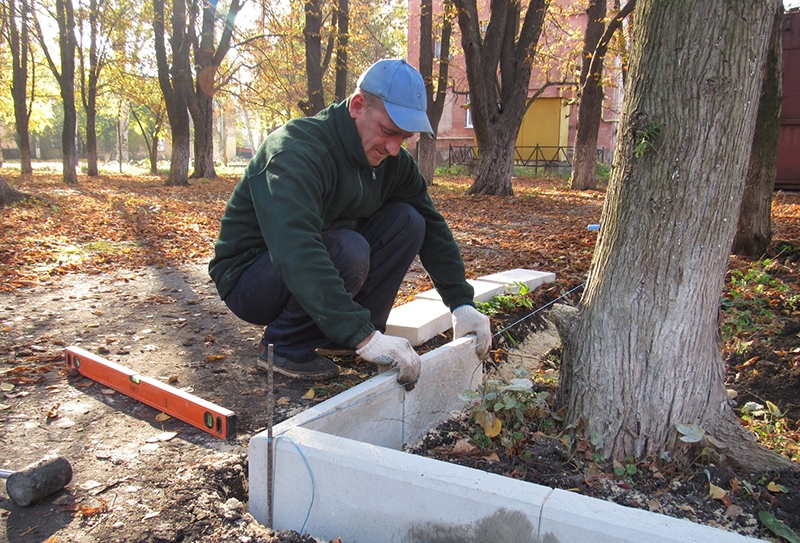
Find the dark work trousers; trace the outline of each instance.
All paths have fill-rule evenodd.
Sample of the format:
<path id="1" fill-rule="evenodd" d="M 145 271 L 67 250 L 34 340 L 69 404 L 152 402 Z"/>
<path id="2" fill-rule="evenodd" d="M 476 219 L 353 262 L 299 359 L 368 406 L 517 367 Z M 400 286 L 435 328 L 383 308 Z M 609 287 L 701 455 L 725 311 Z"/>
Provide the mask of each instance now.
<path id="1" fill-rule="evenodd" d="M 424 219 L 412 206 L 402 203 L 392 203 L 381 208 L 375 215 L 361 223 L 356 230 L 339 229 L 323 232 L 323 241 L 348 291 L 353 295 L 356 302 L 370 311 L 372 325 L 383 332 L 398 289 L 411 263 L 421 248 L 425 232 Z M 274 344 L 274 353 L 296 362 L 303 362 L 312 357 L 316 348 L 332 345 L 287 288 L 267 252 L 244 272 L 224 302 L 236 316 L 253 324 L 267 326 L 264 335 L 265 342 Z"/>

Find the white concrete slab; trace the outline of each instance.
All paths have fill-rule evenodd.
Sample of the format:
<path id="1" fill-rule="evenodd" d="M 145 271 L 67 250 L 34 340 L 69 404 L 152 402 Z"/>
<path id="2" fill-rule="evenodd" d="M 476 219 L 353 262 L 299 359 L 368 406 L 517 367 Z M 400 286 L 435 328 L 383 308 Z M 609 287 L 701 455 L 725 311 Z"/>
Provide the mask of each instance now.
<path id="1" fill-rule="evenodd" d="M 482 364 L 475 353 L 475 341 L 473 335 L 447 344 L 422 356 L 423 366 L 420 379 L 412 392 L 406 394 L 404 398 L 404 414 L 403 441 L 397 448 L 401 448 L 404 444 L 417 442 L 432 428 L 448 418 L 451 412 L 463 408 L 463 402 L 458 399 L 458 394 L 468 389 L 474 390 L 482 384 L 483 378 Z"/>
<path id="2" fill-rule="evenodd" d="M 551 282 L 555 281 L 556 275 L 551 272 L 546 272 L 523 269 L 515 269 L 480 277 L 482 281 L 494 282 L 506 285 L 507 292 L 511 293 L 515 293 L 519 290 L 515 283 L 524 283 L 531 291 L 545 283 Z"/>
<path id="3" fill-rule="evenodd" d="M 403 414 L 405 389 L 397 384 L 396 380 L 397 370 L 378 375 L 299 414 L 273 427 L 273 435 L 279 435 L 291 428 L 299 426 L 322 431 L 348 438 L 390 448 L 401 448 L 403 444 Z"/>
<path id="4" fill-rule="evenodd" d="M 448 308 L 440 301 L 421 299 L 416 299 L 412 301 L 392 309 L 387 320 L 386 334 L 394 336 L 406 338 L 412 345 L 417 346 L 452 327 L 452 317 Z"/>
<path id="5" fill-rule="evenodd" d="M 400 449 L 404 444 L 417 441 L 430 429 L 450 416 L 450 412 L 461 408 L 464 404 L 458 398 L 458 394 L 467 389 L 476 389 L 483 381 L 482 367 L 474 351 L 474 336 L 468 336 L 421 355 L 422 367 L 420 377 L 413 390 L 408 392 L 396 382 L 398 371 L 394 370 L 378 375 L 273 427 L 273 435 L 278 435 L 298 426 L 385 447 Z"/>
<path id="6" fill-rule="evenodd" d="M 540 529 L 540 540 L 544 542 L 574 542 L 589 541 L 596 543 L 738 543 L 763 541 L 712 527 L 643 510 L 621 506 L 614 503 L 585 496 L 556 488 L 547 499 L 543 507 Z"/>
<path id="7" fill-rule="evenodd" d="M 476 280 L 468 280 L 467 282 L 473 286 L 474 290 L 474 301 L 487 302 L 495 296 L 505 294 L 505 285 L 494 281 L 485 281 L 478 279 Z M 419 299 L 434 300 L 442 303 L 442 298 L 436 289 L 423 292 L 415 295 L 415 300 Z"/>
<path id="8" fill-rule="evenodd" d="M 275 502 L 273 529 L 297 529 L 329 541 L 340 536 L 349 543 L 372 542 L 407 542 L 411 543 L 452 542 L 535 543 L 541 506 L 551 489 L 456 465 L 419 457 L 302 428 L 293 428 L 276 441 Z M 261 523 L 267 522 L 267 501 L 253 500 L 253 491 L 266 485 L 266 475 L 252 469 L 254 463 L 266 463 L 264 446 L 251 443 L 250 512 Z"/>

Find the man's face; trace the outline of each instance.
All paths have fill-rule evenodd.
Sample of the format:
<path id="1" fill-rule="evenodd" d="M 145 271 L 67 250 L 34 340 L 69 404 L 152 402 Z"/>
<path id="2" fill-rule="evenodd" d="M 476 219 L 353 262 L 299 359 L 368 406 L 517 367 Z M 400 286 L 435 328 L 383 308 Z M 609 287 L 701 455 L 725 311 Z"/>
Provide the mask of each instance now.
<path id="1" fill-rule="evenodd" d="M 405 140 L 414 134 L 401 130 L 391 119 L 379 98 L 368 99 L 360 94 L 356 94 L 351 98 L 350 109 L 350 115 L 354 119 L 367 158 L 371 166 L 376 167 L 389 156 L 396 156 Z"/>

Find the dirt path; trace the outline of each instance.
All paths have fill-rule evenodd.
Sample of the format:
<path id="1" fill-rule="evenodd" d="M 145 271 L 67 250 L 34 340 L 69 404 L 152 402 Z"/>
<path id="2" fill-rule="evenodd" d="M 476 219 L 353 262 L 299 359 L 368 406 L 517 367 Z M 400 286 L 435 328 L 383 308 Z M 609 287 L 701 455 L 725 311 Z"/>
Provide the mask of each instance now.
<path id="1" fill-rule="evenodd" d="M 266 377 L 252 368 L 261 329 L 237 320 L 220 301 L 202 263 L 174 269 L 164 267 L 100 275 L 70 275 L 53 284 L 0 294 L 0 383 L 4 383 L 0 419 L 4 439 L 0 440 L 0 466 L 16 470 L 49 454 L 65 455 L 72 462 L 74 477 L 66 489 L 40 505 L 22 508 L 0 493 L 0 516 L 4 517 L 5 538 L 10 542 L 73 541 L 178 541 L 203 537 L 204 542 L 240 535 L 265 538 L 268 534 L 241 516 L 247 499 L 246 456 L 248 437 L 264 427 L 266 419 Z M 81 376 L 68 377 L 62 356 L 64 346 L 77 346 L 232 410 L 237 414 L 237 439 L 225 442 L 178 420 L 157 421 L 158 411 Z M 276 375 L 276 397 L 282 398 L 275 414 L 277 423 L 310 403 L 300 399 L 311 384 L 286 381 Z M 317 399 L 370 375 L 369 368 L 352 367 L 338 381 L 317 390 Z"/>

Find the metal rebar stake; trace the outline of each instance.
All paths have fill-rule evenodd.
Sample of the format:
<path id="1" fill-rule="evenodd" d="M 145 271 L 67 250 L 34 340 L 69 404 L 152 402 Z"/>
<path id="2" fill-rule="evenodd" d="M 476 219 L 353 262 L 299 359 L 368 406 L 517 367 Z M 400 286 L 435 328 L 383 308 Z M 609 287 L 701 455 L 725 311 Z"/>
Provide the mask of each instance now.
<path id="1" fill-rule="evenodd" d="M 268 366 L 267 370 L 268 380 L 267 403 L 267 434 L 268 438 L 267 449 L 267 483 L 268 487 L 267 491 L 268 497 L 268 525 L 272 530 L 273 524 L 273 509 L 274 511 L 273 501 L 273 408 L 274 404 L 273 399 L 273 367 L 274 353 L 273 344 L 268 344 Z"/>

